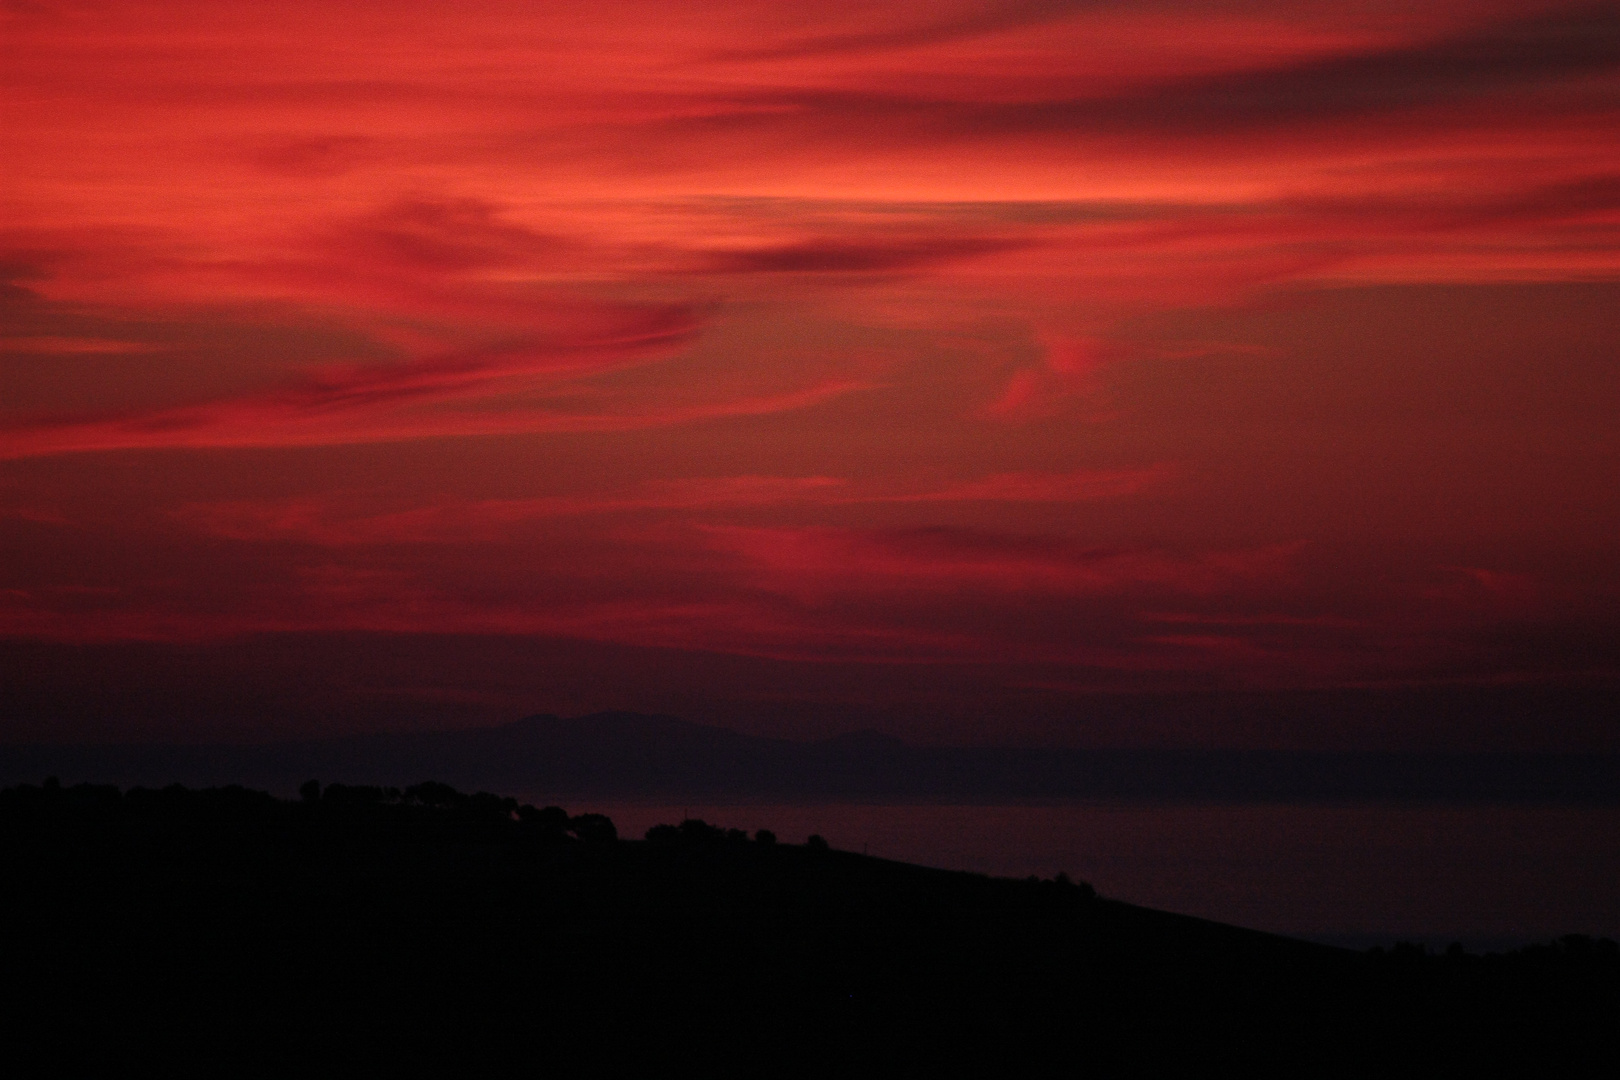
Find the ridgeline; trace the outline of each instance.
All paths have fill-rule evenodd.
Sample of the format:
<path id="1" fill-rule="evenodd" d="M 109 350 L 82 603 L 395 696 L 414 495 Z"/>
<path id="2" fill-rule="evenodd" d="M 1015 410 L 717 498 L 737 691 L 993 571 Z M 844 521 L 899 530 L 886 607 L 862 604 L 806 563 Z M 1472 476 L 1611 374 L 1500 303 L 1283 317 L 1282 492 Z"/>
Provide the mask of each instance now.
<path id="1" fill-rule="evenodd" d="M 932 1074 L 1122 1076 L 1246 1075 L 1345 1076 L 1613 1075 L 1620 1064 L 1620 949 L 1579 937 L 1499 955 L 1428 954 L 1415 947 L 1359 954 L 1132 906 L 1066 880 L 1013 880 L 924 868 L 689 821 L 652 829 L 643 840 L 619 839 L 609 819 L 426 783 L 403 790 L 308 783 L 297 801 L 239 788 L 150 790 L 50 783 L 0 790 L 1 949 L 15 1002 L 0 1027 L 13 1057 L 47 1056 L 56 1069 L 157 1063 L 170 1073 L 205 1067 L 242 1075 L 297 1072 L 522 1070 L 576 1075 L 632 1069 L 763 1076 Z"/>

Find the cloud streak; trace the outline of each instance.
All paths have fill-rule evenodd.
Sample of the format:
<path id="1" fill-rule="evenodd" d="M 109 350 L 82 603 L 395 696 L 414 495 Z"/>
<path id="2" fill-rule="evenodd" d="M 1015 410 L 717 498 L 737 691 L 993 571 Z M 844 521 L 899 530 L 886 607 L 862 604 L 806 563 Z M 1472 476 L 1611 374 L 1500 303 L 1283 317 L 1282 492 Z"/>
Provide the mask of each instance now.
<path id="1" fill-rule="evenodd" d="M 887 531 L 810 528 L 756 528 L 716 526 L 704 529 L 716 548 L 739 556 L 752 567 L 763 587 L 788 594 L 819 597 L 838 592 L 868 593 L 890 590 L 980 589 L 995 592 L 1031 592 L 1081 595 L 1127 591 L 1135 587 L 1199 594 L 1223 591 L 1236 583 L 1284 573 L 1292 550 L 1286 547 L 1186 556 L 1157 552 L 1087 548 L 1043 538 L 1012 537 L 945 528 Z"/>
<path id="2" fill-rule="evenodd" d="M 1072 503 L 1129 496 L 1167 480 L 1174 471 L 1163 465 L 1144 469 L 1090 470 L 1060 474 L 1008 473 L 934 487 L 883 490 L 879 485 L 830 476 L 792 477 L 750 476 L 690 478 L 643 483 L 637 490 L 585 495 L 558 495 L 517 500 L 447 501 L 371 514 L 356 512 L 353 497 L 333 496 L 280 500 L 190 504 L 176 510 L 175 517 L 214 537 L 243 541 L 295 542 L 334 547 L 379 544 L 488 542 L 511 539 L 514 526 L 548 519 L 600 515 L 729 512 L 774 508 L 966 503 Z"/>
<path id="3" fill-rule="evenodd" d="M 276 391 L 199 405 L 96 420 L 47 422 L 0 432 L 0 457 L 15 458 L 72 452 L 136 448 L 334 445 L 439 436 L 662 422 L 794 406 L 792 397 L 629 417 L 572 417 L 542 409 L 511 409 L 482 414 L 466 407 L 518 390 L 538 379 L 610 368 L 667 354 L 692 340 L 697 323 L 686 311 L 647 312 L 638 318 L 623 319 L 601 335 L 568 341 L 534 341 L 393 365 L 330 366 Z M 799 398 L 809 402 L 838 390 L 824 389 Z"/>
<path id="4" fill-rule="evenodd" d="M 786 122 L 807 131 L 884 131 L 896 137 L 929 135 L 1007 139 L 1031 135 L 1083 135 L 1209 139 L 1232 134 L 1351 123 L 1434 109 L 1548 111 L 1538 95 L 1565 86 L 1578 96 L 1557 100 L 1552 109 L 1576 107 L 1585 95 L 1584 80 L 1611 76 L 1620 66 L 1620 18 L 1611 4 L 1597 3 L 1458 28 L 1426 40 L 1185 79 L 1169 78 L 1146 86 L 1074 96 L 1043 94 L 1021 87 L 1013 102 L 851 89 L 788 90 L 716 100 L 714 114 L 689 122 L 694 132 L 730 124 L 758 131 Z"/>

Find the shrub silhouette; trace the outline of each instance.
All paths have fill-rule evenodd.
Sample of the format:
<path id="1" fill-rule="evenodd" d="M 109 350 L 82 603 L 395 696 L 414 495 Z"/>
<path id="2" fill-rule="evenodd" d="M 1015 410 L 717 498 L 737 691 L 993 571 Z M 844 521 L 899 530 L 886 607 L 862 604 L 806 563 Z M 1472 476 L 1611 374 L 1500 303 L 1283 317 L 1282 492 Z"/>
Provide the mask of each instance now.
<path id="1" fill-rule="evenodd" d="M 578 839 L 590 845 L 611 844 L 617 840 L 617 831 L 612 821 L 605 815 L 594 813 L 585 813 L 569 819 L 569 828 Z"/>
<path id="2" fill-rule="evenodd" d="M 569 828 L 570 818 L 566 811 L 556 806 L 548 806 L 538 810 L 532 806 L 524 805 L 517 809 L 518 820 L 547 833 L 561 837 Z"/>
<path id="3" fill-rule="evenodd" d="M 413 801 L 425 806 L 446 808 L 458 805 L 464 801 L 466 797 L 449 785 L 432 781 L 428 781 L 407 787 L 403 794 L 406 801 Z"/>
<path id="4" fill-rule="evenodd" d="M 352 786 L 335 783 L 327 786 L 320 794 L 320 800 L 323 805 L 356 809 L 380 805 L 385 801 L 386 793 L 380 786 Z"/>
<path id="5" fill-rule="evenodd" d="M 478 819 L 488 821 L 515 820 L 519 805 L 514 798 L 498 796 L 488 792 L 478 792 L 466 797 L 463 804 L 468 812 Z"/>
<path id="6" fill-rule="evenodd" d="M 712 825 L 701 819 L 687 818 L 677 826 L 667 825 L 653 826 L 645 835 L 645 839 L 656 844 L 693 849 L 715 849 L 728 847 L 735 848 L 747 844 L 749 835 L 742 829 L 727 829 Z"/>
<path id="7" fill-rule="evenodd" d="M 1096 892 L 1093 886 L 1087 881 L 1073 882 L 1065 872 L 1059 872 L 1054 879 L 1055 884 L 1064 890 L 1077 892 L 1084 901 L 1096 900 Z"/>
<path id="8" fill-rule="evenodd" d="M 678 827 L 682 838 L 689 841 L 702 842 L 714 842 L 723 838 L 724 831 L 700 819 L 687 818 L 682 821 Z"/>

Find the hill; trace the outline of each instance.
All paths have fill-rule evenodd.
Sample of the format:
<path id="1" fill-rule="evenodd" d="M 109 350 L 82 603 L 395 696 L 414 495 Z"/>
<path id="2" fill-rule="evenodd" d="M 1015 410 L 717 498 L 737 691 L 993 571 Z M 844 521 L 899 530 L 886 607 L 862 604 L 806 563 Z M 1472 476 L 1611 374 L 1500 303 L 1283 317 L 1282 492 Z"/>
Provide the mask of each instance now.
<path id="1" fill-rule="evenodd" d="M 4 1014 L 4 1035 L 14 1056 L 45 1049 L 60 1069 L 154 1061 L 169 1071 L 228 1068 L 234 1074 L 339 1071 L 689 1072 L 701 1075 L 1191 1075 L 1215 1072 L 1317 1076 L 1610 1075 L 1620 1060 L 1620 957 L 1612 943 L 1575 939 L 1501 956 L 1353 953 L 1122 904 L 1065 880 L 1007 880 L 917 867 L 688 822 L 620 840 L 607 819 L 425 783 L 404 791 L 310 784 L 297 802 L 243 789 L 17 787 L 0 792 L 0 857 L 6 869 L 0 942 L 17 1005 Z"/>

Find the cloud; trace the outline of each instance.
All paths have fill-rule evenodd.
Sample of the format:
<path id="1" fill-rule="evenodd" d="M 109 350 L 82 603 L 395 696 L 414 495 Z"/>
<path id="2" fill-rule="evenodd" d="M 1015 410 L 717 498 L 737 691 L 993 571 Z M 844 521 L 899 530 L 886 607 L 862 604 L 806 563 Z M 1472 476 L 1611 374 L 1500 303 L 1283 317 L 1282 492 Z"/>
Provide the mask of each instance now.
<path id="1" fill-rule="evenodd" d="M 375 156 L 379 140 L 361 135 L 328 135 L 308 137 L 288 137 L 268 140 L 248 156 L 256 165 L 270 173 L 307 179 L 339 176 L 365 165 Z"/>
<path id="2" fill-rule="evenodd" d="M 889 497 L 894 502 L 938 502 L 983 501 L 1065 503 L 1131 495 L 1161 483 L 1175 474 L 1172 466 L 1161 464 L 1141 469 L 1086 470 L 1064 473 L 1001 473 L 945 486 L 939 489 Z"/>
<path id="3" fill-rule="evenodd" d="M 1074 95 L 1070 78 L 1028 79 L 1006 76 L 974 87 L 978 94 L 953 94 L 877 85 L 839 84 L 758 90 L 713 98 L 705 115 L 677 123 L 692 135 L 732 129 L 764 138 L 774 129 L 822 142 L 849 135 L 870 146 L 875 132 L 900 140 L 966 138 L 1011 142 L 1032 136 L 1094 136 L 1138 141 L 1156 138 L 1218 139 L 1232 135 L 1388 120 L 1392 115 L 1444 109 L 1459 117 L 1470 110 L 1492 109 L 1481 121 L 1498 124 L 1507 117 L 1613 107 L 1580 91 L 1581 80 L 1612 75 L 1620 66 L 1620 15 L 1611 3 L 1594 3 L 1450 29 L 1427 40 L 1380 45 L 1223 72 L 1176 77 L 1173 73 L 1144 85 L 1097 86 Z M 1544 100 L 1539 96 L 1560 86 L 1572 87 L 1575 96 Z"/>
<path id="4" fill-rule="evenodd" d="M 1064 402 L 1076 397 L 1097 394 L 1099 390 L 1098 374 L 1103 365 L 1121 355 L 1119 347 L 1109 343 L 1062 336 L 1052 336 L 1041 343 L 1041 364 L 1014 371 L 1001 395 L 987 406 L 986 413 L 1007 421 L 1049 417 L 1057 414 Z"/>
<path id="5" fill-rule="evenodd" d="M 354 445 L 437 438 L 556 432 L 609 432 L 668 426 L 739 417 L 760 416 L 812 407 L 864 388 L 862 383 L 835 380 L 780 394 L 739 397 L 705 404 L 615 412 L 581 412 L 527 408 L 420 413 L 353 407 L 316 410 L 298 408 L 296 394 L 292 406 L 279 396 L 229 402 L 207 407 L 171 410 L 113 421 L 43 425 L 0 432 L 0 460 L 117 450 L 262 448 Z"/>
<path id="6" fill-rule="evenodd" d="M 969 5 L 964 12 L 939 14 L 939 9 L 931 4 L 926 14 L 933 16 L 905 25 L 806 36 L 758 49 L 718 51 L 711 58 L 723 61 L 769 61 L 901 49 L 953 41 L 1011 29 L 1037 26 L 1099 5 L 1097 0 L 1012 0 L 1008 2 Z"/>
<path id="7" fill-rule="evenodd" d="M 361 492 L 267 500 L 239 500 L 186 504 L 173 512 L 174 518 L 207 535 L 238 541 L 302 543 L 330 547 L 388 544 L 462 544 L 508 540 L 521 523 L 557 518 L 618 514 L 710 513 L 778 507 L 818 507 L 981 502 L 1068 503 L 1129 496 L 1157 484 L 1174 474 L 1168 465 L 1140 469 L 1086 470 L 1064 473 L 1002 473 L 964 482 L 910 489 L 826 476 L 790 477 L 766 476 L 699 477 L 646 482 L 631 490 L 499 500 L 441 500 L 407 508 L 366 512 Z"/>
<path id="8" fill-rule="evenodd" d="M 1185 612 L 1148 612 L 1141 615 L 1144 622 L 1220 627 L 1295 627 L 1337 629 L 1352 629 L 1366 625 L 1365 620 L 1357 620 L 1335 615 L 1297 615 L 1281 613 L 1207 613 Z"/>
<path id="9" fill-rule="evenodd" d="M 1095 123 L 1105 127 L 1192 132 L 1216 128 L 1288 125 L 1384 115 L 1390 112 L 1492 97 L 1620 69 L 1620 11 L 1611 3 L 1595 3 L 1465 29 L 1423 43 L 1326 58 L 1283 67 L 1196 79 L 1155 89 L 1106 104 L 1091 114 Z M 1086 106 L 1079 104 L 1076 119 L 1085 126 Z M 1064 107 L 1059 105 L 1050 117 L 1061 123 Z M 1029 117 L 1040 125 L 1039 107 Z"/>
<path id="10" fill-rule="evenodd" d="M 497 206 L 486 200 L 467 198 L 430 200 L 421 197 L 402 200 L 333 231 L 329 239 L 329 255 L 340 260 L 373 263 L 390 270 L 441 275 L 543 262 L 568 241 L 503 219 Z"/>
<path id="11" fill-rule="evenodd" d="M 596 334 L 571 340 L 543 339 L 396 364 L 329 365 L 277 390 L 196 405 L 97 419 L 41 422 L 0 431 L 0 459 L 73 452 L 136 448 L 337 445 L 459 434 L 466 435 L 590 426 L 593 418 L 535 409 L 475 408 L 548 377 L 609 368 L 669 354 L 692 339 L 698 324 L 688 311 L 669 309 L 637 312 Z M 688 410 L 692 417 L 791 406 L 790 402 L 755 401 Z M 669 413 L 636 417 L 598 417 L 602 425 L 670 422 Z"/>
<path id="12" fill-rule="evenodd" d="M 1117 670 L 1171 670 L 1187 667 L 1187 642 L 1133 634 L 1130 620 L 1106 609 L 1088 609 L 1083 628 L 1050 625 L 1050 619 L 1025 610 L 1018 617 L 1047 623 L 1039 633 L 1007 634 L 981 607 L 964 610 L 961 590 L 947 591 L 948 605 L 935 611 L 911 612 L 861 605 L 816 602 L 757 590 L 679 589 L 667 578 L 661 589 L 621 595 L 548 595 L 529 586 L 483 592 L 450 584 L 421 569 L 330 562 L 299 566 L 233 596 L 230 603 L 160 601 L 121 589 L 92 590 L 69 596 L 60 590 L 0 591 L 0 635 L 59 641 L 207 641 L 269 634 L 352 633 L 538 636 L 795 661 L 895 665 L 955 663 L 1084 665 Z M 1254 645 L 1248 655 L 1269 658 L 1287 651 Z"/>
<path id="13" fill-rule="evenodd" d="M 396 543 L 464 543 L 507 539 L 512 525 L 551 518 L 648 511 L 738 509 L 817 499 L 845 486 L 843 481 L 828 477 L 724 477 L 648 483 L 636 491 L 596 495 L 566 495 L 510 500 L 446 500 L 400 510 L 366 514 L 355 512 L 353 498 L 326 496 L 264 501 L 248 500 L 186 505 L 174 516 L 208 534 L 232 540 L 301 542 L 328 547 Z"/>
<path id="14" fill-rule="evenodd" d="M 1541 606 L 1545 590 L 1540 587 L 1533 576 L 1521 573 L 1466 566 L 1444 566 L 1439 568 L 1446 576 L 1445 580 L 1423 586 L 1418 591 L 1424 598 L 1467 610 L 1485 609 L 1531 611 Z"/>
<path id="15" fill-rule="evenodd" d="M 932 237 L 882 241 L 825 239 L 777 246 L 716 252 L 709 255 L 709 271 L 730 274 L 759 273 L 852 273 L 905 271 L 929 268 L 982 255 L 999 253 L 1026 246 L 1029 242 L 996 237 Z"/>
<path id="16" fill-rule="evenodd" d="M 995 593 L 1090 594 L 1141 590 L 1193 594 L 1211 594 L 1285 573 L 1295 547 L 1289 546 L 1183 555 L 1157 551 L 1092 548 L 1061 540 L 1010 536 L 947 528 L 900 530 L 856 530 L 827 527 L 776 527 L 704 526 L 703 531 L 712 547 L 742 557 L 758 586 L 793 596 L 820 597 L 842 593 L 869 595 L 889 591 L 970 589 Z"/>
<path id="17" fill-rule="evenodd" d="M 67 526 L 71 524 L 70 519 L 58 509 L 54 507 L 31 504 L 22 504 L 10 505 L 0 502 L 0 519 L 8 518 L 37 525 L 60 526 Z"/>
<path id="18" fill-rule="evenodd" d="M 151 352 L 157 349 L 153 344 L 105 338 L 44 335 L 0 336 L 0 354 L 67 355 L 96 354 L 125 354 Z"/>
<path id="19" fill-rule="evenodd" d="M 48 609 L 35 597 L 0 592 L 0 636 L 81 643 L 129 641 L 192 642 L 291 633 L 465 634 L 561 637 L 587 641 L 812 662 L 833 660 L 866 664 L 929 662 L 971 655 L 980 644 L 970 635 L 948 631 L 854 622 L 788 610 L 756 600 L 722 599 L 659 600 L 654 598 L 582 601 L 549 604 L 477 602 L 391 574 L 325 566 L 304 574 L 278 596 L 265 595 L 227 611 L 180 610 L 173 607 L 101 607 L 88 618 L 82 613 Z"/>

